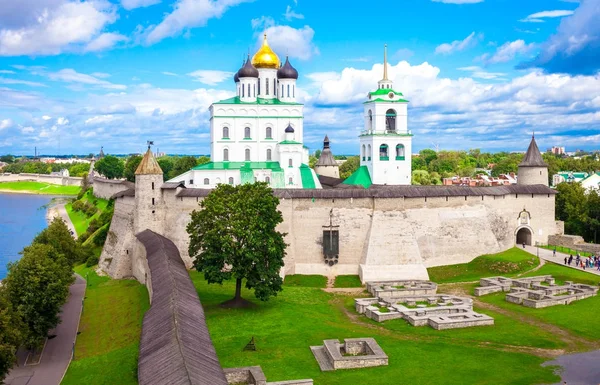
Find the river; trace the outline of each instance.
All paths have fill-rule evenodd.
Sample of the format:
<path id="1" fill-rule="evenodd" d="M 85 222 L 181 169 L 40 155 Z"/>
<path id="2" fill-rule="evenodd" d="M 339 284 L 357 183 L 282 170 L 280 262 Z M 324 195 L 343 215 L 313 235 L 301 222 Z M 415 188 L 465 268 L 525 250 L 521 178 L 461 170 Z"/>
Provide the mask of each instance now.
<path id="1" fill-rule="evenodd" d="M 6 266 L 8 262 L 18 260 L 20 256 L 19 253 L 25 246 L 29 245 L 37 233 L 47 227 L 46 216 L 46 206 L 56 197 L 47 195 L 14 194 L 0 193 L 0 280 L 5 278 L 7 271 Z"/>

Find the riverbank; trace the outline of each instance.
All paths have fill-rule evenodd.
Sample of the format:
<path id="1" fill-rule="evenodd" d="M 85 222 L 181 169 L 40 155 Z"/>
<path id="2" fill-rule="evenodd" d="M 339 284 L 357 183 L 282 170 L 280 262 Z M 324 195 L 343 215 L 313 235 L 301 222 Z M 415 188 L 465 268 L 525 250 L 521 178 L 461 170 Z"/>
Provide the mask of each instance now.
<path id="1" fill-rule="evenodd" d="M 61 218 L 65 223 L 71 232 L 71 233 L 75 239 L 78 235 L 74 225 L 66 210 L 65 205 L 69 203 L 67 199 L 63 198 L 57 198 L 50 203 L 47 209 L 46 216 L 46 220 L 49 225 L 53 221 L 55 217 Z"/>
<path id="2" fill-rule="evenodd" d="M 46 183 L 30 181 L 17 181 L 13 182 L 0 182 L 0 193 L 9 193 L 43 195 L 78 195 L 82 187 L 78 186 L 69 186 L 55 185 Z"/>

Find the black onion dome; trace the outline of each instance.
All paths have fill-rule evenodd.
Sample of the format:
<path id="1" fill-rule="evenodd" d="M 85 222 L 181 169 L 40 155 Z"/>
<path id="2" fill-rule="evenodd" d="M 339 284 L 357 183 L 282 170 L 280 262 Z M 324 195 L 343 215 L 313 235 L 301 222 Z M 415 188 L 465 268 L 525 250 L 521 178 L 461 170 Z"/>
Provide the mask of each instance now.
<path id="1" fill-rule="evenodd" d="M 238 73 L 237 71 L 234 75 L 234 82 L 237 83 L 239 82 L 239 78 Z"/>
<path id="2" fill-rule="evenodd" d="M 258 70 L 253 66 L 251 62 L 249 56 L 248 59 L 243 66 L 238 72 L 237 74 L 238 78 L 250 77 L 257 78 L 258 78 L 259 74 Z"/>
<path id="3" fill-rule="evenodd" d="M 294 128 L 290 125 L 292 124 L 288 124 L 287 128 L 285 129 L 285 133 L 294 133 Z"/>
<path id="4" fill-rule="evenodd" d="M 277 72 L 277 77 L 280 79 L 298 79 L 298 71 L 290 64 L 289 59 L 287 56 L 284 64 Z"/>

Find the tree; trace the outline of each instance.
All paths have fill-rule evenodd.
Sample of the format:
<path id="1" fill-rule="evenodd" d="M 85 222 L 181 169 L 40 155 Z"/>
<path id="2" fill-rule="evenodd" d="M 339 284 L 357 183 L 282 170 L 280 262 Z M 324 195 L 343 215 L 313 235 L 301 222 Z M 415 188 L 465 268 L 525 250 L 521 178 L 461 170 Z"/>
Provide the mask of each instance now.
<path id="1" fill-rule="evenodd" d="M 69 229 L 61 218 L 55 217 L 49 226 L 43 230 L 34 238 L 33 243 L 43 244 L 52 246 L 58 253 L 65 257 L 71 266 L 76 263 L 81 263 L 87 260 L 89 256 L 90 250 L 81 246 L 72 236 Z"/>
<path id="2" fill-rule="evenodd" d="M 583 235 L 586 231 L 586 222 L 588 221 L 587 210 L 587 199 L 584 188 L 578 183 L 560 183 L 557 187 L 558 193 L 556 197 L 555 214 L 558 220 L 564 221 L 565 225 L 565 233 L 570 234 Z"/>
<path id="3" fill-rule="evenodd" d="M 186 228 L 190 237 L 189 254 L 194 260 L 194 267 L 203 274 L 208 283 L 221 283 L 232 278 L 236 280 L 236 291 L 233 299 L 224 303 L 224 307 L 243 307 L 249 304 L 241 295 L 242 280 L 246 280 L 245 287 L 254 290 L 255 296 L 264 302 L 281 291 L 283 281 L 279 273 L 284 264 L 285 249 L 284 234 L 276 230 L 277 225 L 283 221 L 281 212 L 277 209 L 279 201 L 267 184 L 260 183 L 236 185 L 220 184 L 200 203 L 201 210 L 191 212 L 191 221 Z"/>
<path id="4" fill-rule="evenodd" d="M 11 163 L 13 163 L 15 159 L 16 158 L 12 155 L 4 155 L 0 156 L 0 162 Z"/>
<path id="5" fill-rule="evenodd" d="M 0 285 L 0 381 L 1 383 L 16 361 L 16 351 L 22 342 L 22 338 L 24 326 L 21 318 L 18 313 L 14 310 L 12 305 L 7 296 L 6 289 Z"/>
<path id="6" fill-rule="evenodd" d="M 86 176 L 89 170 L 89 164 L 83 163 L 72 163 L 68 168 L 70 176 L 75 177 L 81 177 L 85 174 Z"/>
<path id="7" fill-rule="evenodd" d="M 360 160 L 359 156 L 350 156 L 346 161 L 340 165 L 339 170 L 341 179 L 346 179 L 352 175 L 360 166 Z"/>
<path id="8" fill-rule="evenodd" d="M 166 181 L 169 179 L 169 175 L 171 174 L 171 170 L 173 169 L 174 164 L 172 159 L 168 157 L 162 157 L 157 160 L 157 161 L 163 172 L 163 180 Z"/>
<path id="9" fill-rule="evenodd" d="M 210 157 L 206 156 L 202 156 L 197 159 L 197 165 L 201 165 L 206 164 L 210 162 Z"/>
<path id="10" fill-rule="evenodd" d="M 118 179 L 123 177 L 124 167 L 123 161 L 112 155 L 107 155 L 96 162 L 94 166 L 95 170 L 109 179 Z"/>
<path id="11" fill-rule="evenodd" d="M 143 158 L 142 156 L 138 155 L 134 155 L 129 157 L 125 163 L 124 170 L 124 176 L 127 180 L 131 182 L 135 182 L 135 172 L 137 168 L 141 162 Z"/>
<path id="12" fill-rule="evenodd" d="M 314 156 L 317 160 L 319 159 L 322 151 L 319 149 L 315 151 Z"/>
<path id="13" fill-rule="evenodd" d="M 198 161 L 195 157 L 191 156 L 184 156 L 175 159 L 173 168 L 171 171 L 171 175 L 169 175 L 169 180 L 188 171 L 194 167 L 198 165 Z"/>
<path id="14" fill-rule="evenodd" d="M 26 327 L 25 343 L 29 348 L 38 347 L 50 330 L 58 325 L 60 308 L 66 301 L 69 291 L 69 287 L 73 280 L 71 267 L 66 259 L 51 246 L 35 243 L 23 249 L 21 259 L 14 263 L 9 263 L 7 276 L 3 283 L 6 287 L 8 297 L 15 309 L 21 314 Z"/>
<path id="15" fill-rule="evenodd" d="M 431 183 L 431 177 L 428 171 L 422 170 L 415 170 L 413 171 L 412 172 L 412 184 L 415 185 L 430 185 Z"/>

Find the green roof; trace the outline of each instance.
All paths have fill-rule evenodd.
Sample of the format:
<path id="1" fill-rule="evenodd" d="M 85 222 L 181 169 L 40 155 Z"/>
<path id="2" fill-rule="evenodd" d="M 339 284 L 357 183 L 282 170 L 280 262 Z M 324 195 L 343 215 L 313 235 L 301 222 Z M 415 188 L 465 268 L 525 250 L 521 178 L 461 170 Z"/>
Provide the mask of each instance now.
<path id="1" fill-rule="evenodd" d="M 360 166 L 357 171 L 356 171 L 342 183 L 350 185 L 360 185 L 367 189 L 371 186 L 372 182 L 370 176 L 367 166 Z"/>
<path id="2" fill-rule="evenodd" d="M 273 161 L 269 161 L 267 162 L 211 162 L 201 165 L 194 167 L 193 170 L 242 170 L 265 169 L 269 169 L 273 171 L 277 171 L 281 170 L 279 162 Z"/>
<path id="3" fill-rule="evenodd" d="M 369 100 L 363 103 L 363 104 L 375 102 L 380 102 L 397 103 L 408 103 L 408 100 L 403 99 L 393 100 L 388 100 L 380 98 L 376 98 L 378 99 Z"/>
<path id="4" fill-rule="evenodd" d="M 302 145 L 302 143 L 294 141 L 285 140 L 283 141 L 278 143 L 278 144 L 283 145 Z"/>
<path id="5" fill-rule="evenodd" d="M 398 96 L 402 96 L 404 95 L 400 92 L 395 91 L 392 89 L 386 88 L 382 88 L 384 89 L 377 89 L 376 91 L 370 92 L 369 91 L 369 95 L 387 95 L 391 92 Z"/>
<path id="6" fill-rule="evenodd" d="M 283 102 L 276 98 L 272 99 L 257 98 L 256 102 L 241 102 L 243 101 L 237 96 L 231 98 L 223 100 L 213 103 L 214 104 L 245 104 L 250 105 L 254 104 L 263 105 L 302 105 L 301 103 L 291 102 Z"/>
<path id="7" fill-rule="evenodd" d="M 304 164 L 302 164 L 300 168 L 300 171 L 302 183 L 302 187 L 305 189 L 315 189 L 316 185 L 313 176 L 312 170 L 308 165 Z"/>

